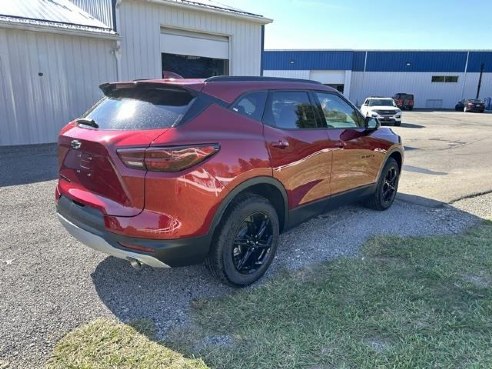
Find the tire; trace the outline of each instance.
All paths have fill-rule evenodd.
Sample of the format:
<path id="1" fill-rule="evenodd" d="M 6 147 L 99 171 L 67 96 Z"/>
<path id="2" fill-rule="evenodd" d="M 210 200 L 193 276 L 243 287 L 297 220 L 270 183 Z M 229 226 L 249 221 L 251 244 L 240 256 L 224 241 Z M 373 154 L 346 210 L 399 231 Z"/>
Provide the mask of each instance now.
<path id="1" fill-rule="evenodd" d="M 409 109 L 407 110 L 412 111 L 413 110 L 413 106 L 411 106 L 407 108 Z"/>
<path id="2" fill-rule="evenodd" d="M 212 274 L 224 283 L 236 287 L 243 287 L 253 283 L 263 276 L 273 260 L 278 246 L 279 236 L 279 222 L 277 212 L 268 200 L 258 195 L 249 194 L 242 196 L 232 204 L 224 214 L 213 242 L 210 253 L 206 259 L 205 264 Z"/>
<path id="3" fill-rule="evenodd" d="M 393 203 L 397 193 L 400 170 L 395 159 L 389 158 L 384 166 L 377 184 L 375 193 L 366 201 L 365 205 L 372 209 L 382 211 L 387 210 Z"/>

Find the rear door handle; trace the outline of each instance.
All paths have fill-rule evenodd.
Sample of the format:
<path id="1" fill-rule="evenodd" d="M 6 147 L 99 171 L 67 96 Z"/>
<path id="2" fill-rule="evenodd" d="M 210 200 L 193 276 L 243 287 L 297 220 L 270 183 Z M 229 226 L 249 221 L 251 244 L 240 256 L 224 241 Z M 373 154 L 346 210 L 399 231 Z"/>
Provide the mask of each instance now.
<path id="1" fill-rule="evenodd" d="M 289 147 L 289 142 L 285 140 L 279 140 L 275 142 L 273 142 L 270 144 L 274 147 L 283 149 Z"/>

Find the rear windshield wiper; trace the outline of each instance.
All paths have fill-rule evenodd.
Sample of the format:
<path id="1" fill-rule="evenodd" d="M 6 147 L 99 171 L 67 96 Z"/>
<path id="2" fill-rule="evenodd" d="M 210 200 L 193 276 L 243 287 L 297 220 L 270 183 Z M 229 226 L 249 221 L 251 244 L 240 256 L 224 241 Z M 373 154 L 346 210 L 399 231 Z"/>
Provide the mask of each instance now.
<path id="1" fill-rule="evenodd" d="M 77 123 L 93 127 L 94 128 L 99 128 L 99 126 L 93 119 L 85 118 L 80 118 L 76 120 Z"/>

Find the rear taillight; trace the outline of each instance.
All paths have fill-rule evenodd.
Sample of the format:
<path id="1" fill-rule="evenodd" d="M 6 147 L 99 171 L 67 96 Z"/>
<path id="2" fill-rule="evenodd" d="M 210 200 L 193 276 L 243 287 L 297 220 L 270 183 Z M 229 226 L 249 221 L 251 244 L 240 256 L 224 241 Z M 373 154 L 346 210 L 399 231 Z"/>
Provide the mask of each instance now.
<path id="1" fill-rule="evenodd" d="M 133 148 L 131 149 L 118 149 L 117 151 L 118 155 L 124 164 L 128 167 L 134 169 L 141 169 L 146 170 L 145 163 L 145 148 Z"/>
<path id="2" fill-rule="evenodd" d="M 218 152 L 220 148 L 218 144 L 207 144 L 205 145 L 170 147 L 133 148 L 129 149 L 118 149 L 117 152 L 119 157 L 126 166 L 133 169 L 138 169 L 161 172 L 177 172 L 193 166 L 199 163 Z"/>

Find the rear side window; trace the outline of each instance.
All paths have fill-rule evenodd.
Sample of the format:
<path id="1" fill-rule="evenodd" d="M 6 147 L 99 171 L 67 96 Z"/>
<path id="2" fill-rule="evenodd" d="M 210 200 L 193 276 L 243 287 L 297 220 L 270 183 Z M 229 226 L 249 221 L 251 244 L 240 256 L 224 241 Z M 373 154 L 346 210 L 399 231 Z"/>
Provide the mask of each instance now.
<path id="1" fill-rule="evenodd" d="M 265 123 L 284 129 L 297 129 L 318 128 L 315 112 L 315 107 L 311 102 L 307 93 L 303 91 L 275 91 L 272 92 L 265 108 Z"/>
<path id="2" fill-rule="evenodd" d="M 180 89 L 136 88 L 129 88 L 112 91 L 110 95 L 105 97 L 88 112 L 84 117 L 95 121 L 100 129 L 130 130 L 166 128 L 177 124 L 188 110 L 193 100 L 193 96 L 187 91 Z"/>
<path id="3" fill-rule="evenodd" d="M 268 92 L 262 91 L 260 92 L 255 92 L 249 93 L 239 98 L 237 102 L 232 106 L 232 110 L 238 113 L 249 117 L 256 120 L 261 121 L 262 116 L 266 98 Z"/>

